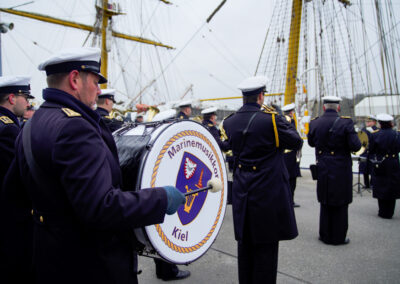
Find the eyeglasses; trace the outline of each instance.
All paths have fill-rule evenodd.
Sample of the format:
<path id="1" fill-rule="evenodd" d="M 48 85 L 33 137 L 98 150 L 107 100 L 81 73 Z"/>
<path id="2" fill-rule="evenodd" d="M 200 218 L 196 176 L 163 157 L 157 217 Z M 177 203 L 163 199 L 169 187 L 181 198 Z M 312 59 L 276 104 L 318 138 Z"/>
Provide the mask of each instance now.
<path id="1" fill-rule="evenodd" d="M 27 102 L 29 99 L 29 93 L 18 93 L 14 95 L 17 96 L 24 97 Z"/>

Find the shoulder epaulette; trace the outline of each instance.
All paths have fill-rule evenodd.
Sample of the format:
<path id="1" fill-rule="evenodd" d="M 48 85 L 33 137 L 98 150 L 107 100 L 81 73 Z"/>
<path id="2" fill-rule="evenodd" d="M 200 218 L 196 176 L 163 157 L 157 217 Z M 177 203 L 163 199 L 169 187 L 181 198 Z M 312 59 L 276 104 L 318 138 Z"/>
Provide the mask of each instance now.
<path id="1" fill-rule="evenodd" d="M 184 119 L 184 116 L 181 115 L 179 118 L 182 119 Z"/>
<path id="2" fill-rule="evenodd" d="M 224 120 L 225 120 L 229 118 L 235 114 L 237 112 L 234 112 L 230 114 L 223 119 Z"/>
<path id="3" fill-rule="evenodd" d="M 380 131 L 380 129 L 378 129 L 373 131 L 370 133 L 375 133 Z"/>
<path id="4" fill-rule="evenodd" d="M 311 121 L 319 118 L 318 116 L 316 117 L 311 119 Z"/>
<path id="5" fill-rule="evenodd" d="M 212 123 L 208 123 L 208 127 L 213 127 L 214 125 Z"/>
<path id="6" fill-rule="evenodd" d="M 109 116 L 103 116 L 106 118 L 112 120 L 110 119 L 114 119 L 112 117 L 108 115 Z"/>
<path id="7" fill-rule="evenodd" d="M 5 124 L 10 124 L 14 123 L 14 121 L 8 117 L 6 116 L 0 116 L 0 121 L 1 121 Z"/>
<path id="8" fill-rule="evenodd" d="M 82 116 L 81 114 L 69 108 L 62 108 L 62 111 L 69 117 L 77 117 Z"/>
<path id="9" fill-rule="evenodd" d="M 349 116 L 341 116 L 341 118 L 346 119 L 351 119 L 351 117 Z"/>

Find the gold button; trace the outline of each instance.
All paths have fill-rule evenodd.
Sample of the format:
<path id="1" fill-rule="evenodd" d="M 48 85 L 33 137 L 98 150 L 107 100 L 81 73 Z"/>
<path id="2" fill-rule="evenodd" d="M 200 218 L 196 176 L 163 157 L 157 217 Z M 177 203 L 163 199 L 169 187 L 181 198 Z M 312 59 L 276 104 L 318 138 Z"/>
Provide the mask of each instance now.
<path id="1" fill-rule="evenodd" d="M 253 170 L 256 170 L 256 166 L 253 166 Z"/>
<path id="2" fill-rule="evenodd" d="M 387 153 L 386 156 L 387 157 L 389 157 Z"/>
<path id="3" fill-rule="evenodd" d="M 242 167 L 240 163 L 238 166 L 240 169 Z"/>
<path id="4" fill-rule="evenodd" d="M 331 155 L 334 155 L 334 151 L 331 151 Z"/>
<path id="5" fill-rule="evenodd" d="M 32 209 L 31 211 L 31 215 L 34 215 L 34 210 Z"/>
<path id="6" fill-rule="evenodd" d="M 380 166 L 376 165 L 376 169 L 377 168 Z"/>
<path id="7" fill-rule="evenodd" d="M 322 154 L 322 151 L 319 151 L 319 154 Z"/>
<path id="8" fill-rule="evenodd" d="M 395 156 L 395 154 L 393 154 L 393 159 Z"/>
<path id="9" fill-rule="evenodd" d="M 42 224 L 44 221 L 43 216 L 40 216 L 39 219 L 39 220 Z"/>

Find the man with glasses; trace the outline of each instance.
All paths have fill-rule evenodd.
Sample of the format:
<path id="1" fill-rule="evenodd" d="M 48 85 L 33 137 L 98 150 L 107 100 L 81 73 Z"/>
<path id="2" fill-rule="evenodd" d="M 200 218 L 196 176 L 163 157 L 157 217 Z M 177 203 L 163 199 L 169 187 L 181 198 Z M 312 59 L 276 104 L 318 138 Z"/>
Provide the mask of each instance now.
<path id="1" fill-rule="evenodd" d="M 2 186 L 7 172 L 14 158 L 14 145 L 21 128 L 19 122 L 18 117 L 22 117 L 29 104 L 28 99 L 34 98 L 30 93 L 30 78 L 19 76 L 5 76 L 0 78 L 0 155 L 1 159 L 0 166 L 0 191 L 2 191 Z M 6 216 L 1 224 L 3 232 L 0 235 L 0 283 L 26 282 L 27 278 L 23 278 L 27 275 L 30 268 L 30 262 L 26 256 L 30 252 L 25 245 L 29 243 L 29 234 L 25 234 L 25 231 L 18 229 L 30 227 L 26 224 L 26 220 L 29 224 L 29 213 L 24 216 L 21 214 L 15 217 L 5 206 L 7 201 L 1 195 L 0 202 L 0 216 Z M 15 237 L 11 238 L 6 237 L 8 231 L 16 231 Z M 15 250 L 9 248 L 11 243 L 16 244 Z M 18 270 L 10 269 L 15 266 Z M 14 194 L 14 189 L 10 194 Z M 12 257 L 3 257 L 7 255 Z M 10 274 L 10 278 L 6 277 Z"/>
<path id="2" fill-rule="evenodd" d="M 5 175 L 10 164 L 14 156 L 14 142 L 20 130 L 20 126 L 18 117 L 22 117 L 29 104 L 27 99 L 35 98 L 30 95 L 30 77 L 14 76 L 5 76 L 0 78 L 0 153 L 2 161 L 0 164 L 0 182 L 1 180 L 0 188 Z"/>

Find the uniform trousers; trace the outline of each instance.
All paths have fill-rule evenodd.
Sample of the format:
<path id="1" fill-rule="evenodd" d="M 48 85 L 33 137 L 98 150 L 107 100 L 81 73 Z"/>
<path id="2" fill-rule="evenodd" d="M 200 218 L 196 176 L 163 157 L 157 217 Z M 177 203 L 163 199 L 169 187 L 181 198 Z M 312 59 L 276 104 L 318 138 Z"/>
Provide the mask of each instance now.
<path id="1" fill-rule="evenodd" d="M 238 241 L 238 264 L 239 284 L 265 283 L 276 283 L 278 260 L 279 241 L 271 243 L 253 243 L 251 239 L 250 230 L 245 229 L 242 241 Z"/>
<path id="2" fill-rule="evenodd" d="M 391 219 L 394 213 L 396 201 L 396 199 L 378 199 L 378 203 L 379 211 L 378 216 L 383 217 L 381 218 Z"/>
<path id="3" fill-rule="evenodd" d="M 169 263 L 163 260 L 158 259 L 154 259 L 156 266 L 156 276 L 159 278 L 163 279 L 167 279 L 175 277 L 178 273 L 179 269 L 178 269 L 177 265 Z"/>
<path id="4" fill-rule="evenodd" d="M 343 244 L 346 238 L 348 227 L 348 204 L 339 206 L 333 206 L 321 204 L 320 211 L 320 229 L 319 227 L 320 240 L 325 243 L 334 245 Z"/>
<path id="5" fill-rule="evenodd" d="M 289 178 L 289 182 L 290 188 L 292 195 L 292 201 L 294 204 L 294 194 L 296 187 L 296 183 L 297 177 L 293 177 L 295 178 Z"/>
<path id="6" fill-rule="evenodd" d="M 370 188 L 370 177 L 369 173 L 363 173 L 364 183 L 365 188 Z"/>

